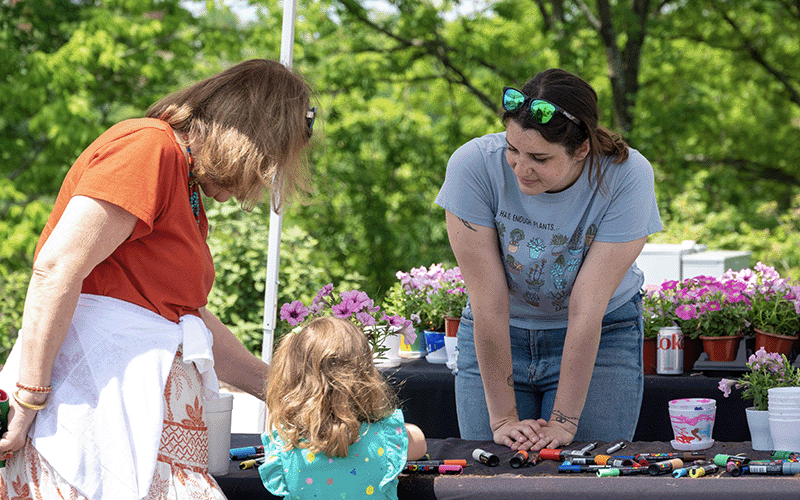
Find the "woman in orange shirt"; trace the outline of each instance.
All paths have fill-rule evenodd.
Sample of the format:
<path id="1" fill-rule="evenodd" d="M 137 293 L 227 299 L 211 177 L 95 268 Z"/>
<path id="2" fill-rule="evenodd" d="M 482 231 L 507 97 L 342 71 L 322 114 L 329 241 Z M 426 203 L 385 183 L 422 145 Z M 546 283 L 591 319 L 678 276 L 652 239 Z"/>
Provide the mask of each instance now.
<path id="1" fill-rule="evenodd" d="M 312 133 L 316 109 L 309 109 L 311 91 L 301 78 L 278 62 L 257 59 L 245 61 L 188 88 L 166 96 L 149 109 L 145 118 L 126 120 L 108 129 L 81 154 L 67 174 L 38 245 L 19 338 L 0 376 L 0 386 L 13 393 L 8 428 L 0 440 L 0 459 L 8 460 L 0 478 L 0 496 L 14 497 L 27 488 L 33 497 L 52 498 L 70 491 L 70 498 L 225 498 L 208 471 L 208 436 L 202 413 L 203 399 L 216 397 L 219 379 L 261 399 L 270 367 L 255 356 L 205 307 L 214 279 L 213 260 L 206 242 L 208 225 L 199 191 L 221 203 L 234 196 L 246 210 L 270 190 L 273 208 L 280 210 L 282 201 L 303 190 L 307 167 L 303 157 Z"/>

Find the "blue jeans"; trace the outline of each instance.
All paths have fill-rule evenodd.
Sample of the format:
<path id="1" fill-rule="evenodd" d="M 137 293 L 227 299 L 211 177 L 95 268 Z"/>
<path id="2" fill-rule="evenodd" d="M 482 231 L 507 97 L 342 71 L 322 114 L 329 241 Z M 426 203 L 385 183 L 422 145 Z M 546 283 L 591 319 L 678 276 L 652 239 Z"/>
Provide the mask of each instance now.
<path id="1" fill-rule="evenodd" d="M 631 300 L 604 316 L 598 352 L 590 385 L 575 437 L 576 441 L 612 441 L 621 439 L 632 440 L 638 421 L 643 393 L 643 370 L 642 359 L 643 325 L 641 294 L 637 293 Z M 519 419 L 550 418 L 557 390 L 566 329 L 530 330 L 512 327 L 510 329 L 514 385 Z M 473 318 L 465 316 L 461 321 L 458 333 L 458 351 L 455 381 L 456 404 L 461 438 L 468 440 L 493 440 L 483 385 L 478 367 L 473 338 Z"/>

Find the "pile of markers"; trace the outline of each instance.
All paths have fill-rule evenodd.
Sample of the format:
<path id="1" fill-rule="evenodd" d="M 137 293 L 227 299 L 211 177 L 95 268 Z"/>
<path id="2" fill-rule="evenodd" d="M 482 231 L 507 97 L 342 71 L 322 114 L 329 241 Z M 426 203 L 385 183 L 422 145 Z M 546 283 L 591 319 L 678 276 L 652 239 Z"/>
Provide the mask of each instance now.
<path id="1" fill-rule="evenodd" d="M 745 474 L 792 475 L 800 473 L 800 452 L 774 451 L 769 460 L 753 460 L 743 455 L 731 455 L 719 454 L 708 461 L 704 452 L 642 453 L 634 455 L 611 455 L 623 447 L 625 443 L 618 443 L 608 450 L 608 454 L 591 456 L 588 452 L 597 445 L 593 442 L 580 450 L 554 450 L 544 449 L 539 452 L 539 458 L 562 461 L 558 468 L 558 473 L 593 473 L 600 477 L 614 477 L 630 475 L 649 475 L 654 476 L 671 474 L 674 478 L 686 477 L 698 478 L 721 471 L 726 471 L 733 476 Z"/>
<path id="2" fill-rule="evenodd" d="M 264 448 L 262 444 L 257 446 L 250 446 L 230 449 L 230 460 L 239 460 L 243 461 L 239 465 L 240 469 L 247 469 L 256 468 L 265 462 L 264 453 Z"/>

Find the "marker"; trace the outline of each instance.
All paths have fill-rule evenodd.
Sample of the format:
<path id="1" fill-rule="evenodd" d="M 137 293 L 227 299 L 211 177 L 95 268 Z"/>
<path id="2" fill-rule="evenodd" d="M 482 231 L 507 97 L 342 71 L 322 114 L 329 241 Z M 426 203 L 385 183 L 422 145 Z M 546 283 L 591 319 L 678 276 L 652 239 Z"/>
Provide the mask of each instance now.
<path id="1" fill-rule="evenodd" d="M 751 459 L 743 455 L 736 455 L 716 454 L 713 460 L 713 463 L 721 467 L 726 467 L 729 462 L 735 461 L 743 465 L 751 461 Z"/>
<path id="2" fill-rule="evenodd" d="M 740 476 L 744 471 L 744 469 L 750 469 L 745 466 L 740 462 L 732 461 L 728 461 L 726 465 L 726 470 L 731 476 L 736 477 Z"/>
<path id="3" fill-rule="evenodd" d="M 649 465 L 648 470 L 649 474 L 653 476 L 671 472 L 675 469 L 683 468 L 684 462 L 680 459 L 676 458 L 673 459 L 662 461 Z"/>
<path id="4" fill-rule="evenodd" d="M 756 463 L 752 462 L 748 464 L 748 472 L 752 474 L 781 475 L 791 475 L 800 473 L 800 463 L 796 462 L 783 462 L 761 463 Z"/>
<path id="5" fill-rule="evenodd" d="M 529 460 L 529 454 L 525 451 L 521 450 L 516 452 L 514 456 L 512 456 L 509 462 L 512 468 L 519 468 L 525 465 Z"/>
<path id="6" fill-rule="evenodd" d="M 265 459 L 263 458 L 253 459 L 245 460 L 239 464 L 239 468 L 243 470 L 248 469 L 254 468 L 264 463 Z"/>
<path id="7" fill-rule="evenodd" d="M 602 465 L 606 465 L 610 467 L 625 467 L 634 465 L 634 462 L 631 457 L 618 457 L 607 455 L 597 455 L 591 459 L 597 464 Z"/>
<path id="8" fill-rule="evenodd" d="M 706 456 L 704 452 L 682 452 L 680 453 L 643 453 L 635 455 L 634 460 L 644 466 L 648 466 L 650 462 L 658 462 L 678 458 L 685 462 L 689 462 L 697 460 L 705 460 Z"/>
<path id="9" fill-rule="evenodd" d="M 453 474 L 457 475 L 463 473 L 463 467 L 460 465 L 409 465 L 407 464 L 402 472 L 411 473 L 428 473 L 449 474 Z"/>
<path id="10" fill-rule="evenodd" d="M 264 449 L 263 445 L 259 446 L 253 446 L 236 448 L 230 449 L 230 460 L 241 460 L 245 459 L 251 455 L 260 454 L 264 454 Z"/>
<path id="11" fill-rule="evenodd" d="M 596 472 L 604 469 L 608 469 L 608 467 L 601 465 L 583 465 L 573 464 L 569 462 L 564 462 L 558 466 L 558 473 L 568 473 L 591 472 Z"/>
<path id="12" fill-rule="evenodd" d="M 583 451 L 579 450 L 574 450 L 552 449 L 545 448 L 539 451 L 539 455 L 540 459 L 558 460 L 563 461 L 568 460 L 575 457 L 584 457 L 589 456 L 588 452 L 584 453 Z"/>
<path id="13" fill-rule="evenodd" d="M 784 460 L 796 458 L 800 457 L 800 452 L 786 451 L 774 451 L 771 456 L 772 459 Z"/>
<path id="14" fill-rule="evenodd" d="M 705 465 L 692 467 L 689 471 L 689 476 L 692 478 L 698 478 L 717 471 L 720 467 L 715 464 L 711 463 Z"/>
<path id="15" fill-rule="evenodd" d="M 674 478 L 686 477 L 689 473 L 689 471 L 687 468 L 683 467 L 684 468 L 679 468 L 672 471 L 672 474 Z"/>
<path id="16" fill-rule="evenodd" d="M 625 441 L 618 441 L 606 450 L 606 454 L 610 455 L 617 451 L 626 447 L 626 445 Z"/>
<path id="17" fill-rule="evenodd" d="M 454 465 L 467 466 L 467 461 L 464 459 L 446 459 L 444 460 L 428 460 L 410 461 L 406 462 L 406 465 Z"/>
<path id="18" fill-rule="evenodd" d="M 472 456 L 475 460 L 492 467 L 499 465 L 500 460 L 498 456 L 494 455 L 494 454 L 481 449 L 474 449 Z"/>
<path id="19" fill-rule="evenodd" d="M 629 475 L 636 475 L 645 473 L 647 470 L 646 468 L 638 467 L 620 467 L 616 468 L 609 468 L 601 469 L 597 471 L 597 477 L 615 477 Z"/>
<path id="20" fill-rule="evenodd" d="M 597 442 L 593 442 L 588 444 L 579 450 L 579 453 L 584 456 L 589 456 L 589 452 L 594 449 L 597 445 Z"/>

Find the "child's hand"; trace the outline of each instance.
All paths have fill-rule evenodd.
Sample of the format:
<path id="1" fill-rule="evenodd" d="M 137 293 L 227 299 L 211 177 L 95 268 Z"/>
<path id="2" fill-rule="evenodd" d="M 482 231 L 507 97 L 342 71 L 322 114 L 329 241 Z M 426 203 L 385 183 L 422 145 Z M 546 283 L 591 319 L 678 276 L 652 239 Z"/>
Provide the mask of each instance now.
<path id="1" fill-rule="evenodd" d="M 424 456 L 427 452 L 427 443 L 424 435 L 420 428 L 413 424 L 406 423 L 405 425 L 408 437 L 409 444 L 408 442 L 407 460 L 418 460 Z"/>

